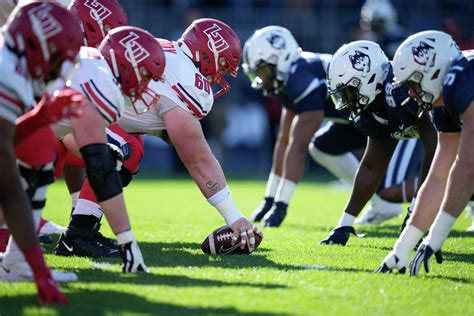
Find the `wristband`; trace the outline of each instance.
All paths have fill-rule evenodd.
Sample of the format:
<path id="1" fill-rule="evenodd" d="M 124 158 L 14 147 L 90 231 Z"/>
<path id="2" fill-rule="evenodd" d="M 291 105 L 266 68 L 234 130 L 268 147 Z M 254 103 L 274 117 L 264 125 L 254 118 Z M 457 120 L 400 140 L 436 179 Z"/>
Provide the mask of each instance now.
<path id="1" fill-rule="evenodd" d="M 227 186 L 209 198 L 208 201 L 210 204 L 216 208 L 224 219 L 227 225 L 230 227 L 239 219 L 244 217 L 238 210 L 230 195 L 230 191 Z"/>
<path id="2" fill-rule="evenodd" d="M 116 237 L 118 245 L 121 245 L 126 244 L 135 240 L 132 230 L 127 230 L 129 231 L 122 232 L 116 235 Z"/>

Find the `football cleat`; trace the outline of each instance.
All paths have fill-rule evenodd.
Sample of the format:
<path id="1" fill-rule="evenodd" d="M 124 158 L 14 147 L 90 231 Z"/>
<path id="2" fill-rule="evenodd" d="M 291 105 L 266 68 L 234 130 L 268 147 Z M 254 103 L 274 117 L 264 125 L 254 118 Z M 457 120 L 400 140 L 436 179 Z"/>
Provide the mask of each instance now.
<path id="1" fill-rule="evenodd" d="M 409 258 L 407 257 L 400 256 L 400 257 L 395 254 L 395 251 L 391 251 L 384 259 L 379 267 L 375 272 L 378 273 L 391 273 L 393 269 L 397 269 L 400 273 L 405 273 L 409 262 Z"/>
<path id="2" fill-rule="evenodd" d="M 62 234 L 57 244 L 55 251 L 56 255 L 65 256 L 75 256 L 97 258 L 107 258 L 118 257 L 118 250 L 109 248 L 102 245 L 97 240 L 93 239 L 84 238 L 76 236 L 72 237 L 68 237 L 67 234 Z"/>
<path id="3" fill-rule="evenodd" d="M 0 264 L 0 281 L 13 282 L 34 281 L 33 273 L 30 267 L 27 262 L 22 262 L 7 266 Z M 78 280 L 76 273 L 72 272 L 62 272 L 51 269 L 51 275 L 55 281 L 60 282 L 73 282 Z"/>
<path id="4" fill-rule="evenodd" d="M 112 249 L 117 249 L 118 251 L 118 246 L 117 241 L 110 238 L 106 237 L 103 235 L 98 231 L 95 235 L 94 237 L 96 241 L 104 247 Z"/>
<path id="5" fill-rule="evenodd" d="M 364 213 L 360 218 L 356 219 L 355 224 L 364 225 L 378 225 L 387 220 L 397 216 L 402 213 L 402 206 L 398 203 L 393 203 L 387 202 L 378 197 L 374 196 L 371 207 L 367 209 Z"/>
<path id="6" fill-rule="evenodd" d="M 40 220 L 39 227 L 39 231 L 38 235 L 51 235 L 55 234 L 59 235 L 66 232 L 67 228 L 54 223 L 54 222 L 46 220 L 42 218 Z"/>
<path id="7" fill-rule="evenodd" d="M 286 216 L 287 210 L 288 205 L 286 203 L 282 202 L 276 202 L 263 218 L 262 221 L 263 226 L 268 227 L 279 227 L 283 221 Z"/>
<path id="8" fill-rule="evenodd" d="M 357 234 L 353 226 L 342 226 L 336 228 L 331 231 L 327 238 L 321 241 L 319 245 L 331 245 L 335 244 L 345 246 L 349 240 L 350 234 L 352 234 L 360 238 L 361 238 L 365 235 L 363 234 Z"/>
<path id="9" fill-rule="evenodd" d="M 250 221 L 253 222 L 258 222 L 262 220 L 265 215 L 269 212 L 273 205 L 274 199 L 275 198 L 269 197 L 265 197 L 264 199 L 254 212 L 252 214 L 250 217 Z"/>

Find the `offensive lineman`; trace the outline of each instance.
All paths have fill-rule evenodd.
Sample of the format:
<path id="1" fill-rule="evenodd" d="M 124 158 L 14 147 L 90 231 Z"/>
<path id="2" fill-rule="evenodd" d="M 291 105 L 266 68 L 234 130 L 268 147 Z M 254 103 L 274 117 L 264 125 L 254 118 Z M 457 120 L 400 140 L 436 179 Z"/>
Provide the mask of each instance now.
<path id="1" fill-rule="evenodd" d="M 35 281 L 38 291 L 38 298 L 41 303 L 68 303 L 56 285 L 50 271 L 46 266 L 41 250 L 35 238 L 35 233 L 38 222 L 33 221 L 30 205 L 27 198 L 36 195 L 36 179 L 30 177 L 34 167 L 25 163 L 20 166 L 22 179 L 26 187 L 25 193 L 20 182 L 20 174 L 17 168 L 15 155 L 13 146 L 15 141 L 22 147 L 30 139 L 24 130 L 15 137 L 15 121 L 21 114 L 36 106 L 35 97 L 40 97 L 45 93 L 37 108 L 26 114 L 16 122 L 19 127 L 26 116 L 31 116 L 47 107 L 52 107 L 56 102 L 73 103 L 77 102 L 84 103 L 84 98 L 70 90 L 50 99 L 48 94 L 54 91 L 51 85 L 62 90 L 64 85 L 56 85 L 58 79 L 67 75 L 67 71 L 76 61 L 81 42 L 81 34 L 77 20 L 64 9 L 53 3 L 36 2 L 15 9 L 3 29 L 0 52 L 0 70 L 3 79 L 0 85 L 0 116 L 2 153 L 0 161 L 2 172 L 0 179 L 0 203 L 13 237 L 17 243 L 17 251 L 25 264 L 29 279 Z M 40 120 L 25 126 L 32 131 L 32 136 L 51 132 L 47 124 Z M 10 272 L 1 262 L 0 271 L 0 279 L 10 281 Z M 51 158 L 48 152 L 35 152 L 35 162 Z M 62 277 L 57 273 L 53 273 L 55 278 Z M 47 151 L 50 143 L 44 143 Z"/>
<path id="2" fill-rule="evenodd" d="M 225 73 L 236 76 L 241 53 L 240 42 L 232 29 L 222 22 L 212 19 L 201 19 L 193 22 L 183 34 L 181 39 L 175 42 L 159 39 L 166 56 L 166 66 L 163 81 L 152 81 L 149 87 L 161 95 L 155 106 L 148 111 L 139 115 L 132 110 L 126 109 L 123 116 L 119 122 L 120 128 L 131 134 L 144 134 L 162 137 L 165 129 L 167 136 L 205 197 L 222 215 L 226 224 L 235 231 L 234 242 L 241 235 L 241 248 L 248 242 L 250 250 L 254 247 L 255 242 L 254 233 L 261 234 L 238 210 L 232 199 L 221 168 L 211 152 L 204 137 L 199 121 L 207 115 L 212 108 L 213 100 L 229 91 L 230 86 L 224 78 Z M 84 216 L 94 217 L 99 221 L 101 214 L 101 210 L 91 197 L 81 191 L 81 196 L 73 212 Z M 134 159 L 125 169 L 132 171 L 138 168 L 139 159 Z M 118 131 L 114 131 L 116 141 L 126 140 L 127 136 Z M 212 84 L 218 84 L 222 88 L 213 97 Z M 90 225 L 76 223 L 76 229 L 80 224 L 82 230 L 91 230 Z M 63 251 L 58 244 L 57 250 Z M 139 147 L 133 144 L 134 149 Z"/>

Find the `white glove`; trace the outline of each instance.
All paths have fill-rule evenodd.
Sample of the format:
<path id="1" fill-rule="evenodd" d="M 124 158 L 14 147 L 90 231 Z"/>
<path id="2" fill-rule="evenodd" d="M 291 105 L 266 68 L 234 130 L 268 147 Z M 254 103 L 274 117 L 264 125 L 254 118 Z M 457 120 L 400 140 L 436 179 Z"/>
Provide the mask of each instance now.
<path id="1" fill-rule="evenodd" d="M 133 273 L 138 271 L 149 272 L 144 262 L 140 249 L 136 240 L 132 241 L 124 244 L 119 245 L 119 253 L 123 261 L 122 271 L 126 273 L 132 272 Z"/>

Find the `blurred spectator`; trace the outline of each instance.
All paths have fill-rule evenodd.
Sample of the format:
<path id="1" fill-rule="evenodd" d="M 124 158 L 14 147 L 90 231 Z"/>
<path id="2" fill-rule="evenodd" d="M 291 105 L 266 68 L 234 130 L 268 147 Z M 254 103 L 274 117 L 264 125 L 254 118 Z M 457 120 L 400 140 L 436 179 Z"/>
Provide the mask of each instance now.
<path id="1" fill-rule="evenodd" d="M 456 20 L 450 17 L 448 17 L 442 20 L 442 31 L 443 31 L 451 35 L 454 40 L 462 50 L 474 49 L 474 39 L 472 36 L 471 38 L 467 40 L 463 40 L 462 35 L 461 29 L 459 25 L 456 21 Z"/>
<path id="2" fill-rule="evenodd" d="M 398 24 L 397 13 L 392 3 L 388 0 L 367 0 L 361 8 L 360 17 L 360 27 L 364 30 L 373 32 L 376 41 L 382 48 L 389 58 L 393 58 L 394 53 L 400 44 L 405 38 L 405 33 Z"/>

